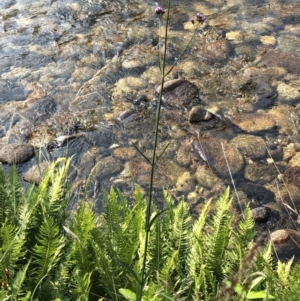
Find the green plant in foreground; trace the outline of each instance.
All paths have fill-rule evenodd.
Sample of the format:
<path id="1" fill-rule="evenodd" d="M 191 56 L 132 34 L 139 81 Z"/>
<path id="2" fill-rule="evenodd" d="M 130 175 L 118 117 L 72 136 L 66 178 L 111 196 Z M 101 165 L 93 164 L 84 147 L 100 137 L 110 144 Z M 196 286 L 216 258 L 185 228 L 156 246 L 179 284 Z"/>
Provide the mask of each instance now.
<path id="1" fill-rule="evenodd" d="M 76 212 L 70 217 L 67 213 L 67 205 L 69 198 L 67 191 L 67 170 L 70 160 L 60 159 L 51 165 L 47 174 L 38 187 L 30 186 L 24 191 L 14 166 L 7 177 L 0 168 L 0 215 L 1 219 L 0 238 L 0 275 L 1 279 L 0 300 L 136 300 L 141 284 L 139 277 L 143 264 L 147 204 L 143 195 L 137 186 L 130 204 L 121 192 L 112 188 L 103 201 L 103 214 L 96 215 L 92 204 L 82 199 Z M 243 219 L 235 223 L 230 210 L 232 201 L 229 197 L 229 188 L 217 200 L 212 213 L 210 209 L 211 201 L 205 203 L 197 220 L 192 221 L 187 204 L 182 199 L 176 204 L 170 195 L 165 191 L 166 210 L 161 215 L 156 207 L 152 206 L 150 235 L 146 263 L 147 276 L 141 300 L 254 300 L 295 300 L 295 295 L 300 289 L 300 269 L 291 267 L 292 261 L 274 264 L 270 244 L 262 253 L 258 253 L 252 241 L 254 235 L 253 222 L 249 208 L 245 209 Z"/>
<path id="2" fill-rule="evenodd" d="M 41 183 L 38 187 L 30 186 L 25 190 L 21 187 L 20 180 L 14 165 L 7 178 L 2 168 L 0 171 L 0 219 L 1 223 L 0 227 L 0 271 L 2 287 L 1 293 L 11 300 L 27 300 L 35 298 L 39 295 L 50 294 L 47 292 L 47 283 L 54 275 L 54 270 L 59 260 L 63 255 L 62 251 L 65 246 L 65 240 L 61 233 L 63 224 L 66 218 L 66 208 L 68 200 L 64 186 L 67 178 L 66 174 L 70 160 L 60 159 L 52 165 Z"/>

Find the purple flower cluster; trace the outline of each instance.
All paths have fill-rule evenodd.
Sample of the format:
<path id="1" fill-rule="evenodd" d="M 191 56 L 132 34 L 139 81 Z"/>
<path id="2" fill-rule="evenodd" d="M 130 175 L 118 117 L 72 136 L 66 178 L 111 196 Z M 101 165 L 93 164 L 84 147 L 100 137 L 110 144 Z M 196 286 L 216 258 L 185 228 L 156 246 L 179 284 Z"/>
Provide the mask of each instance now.
<path id="1" fill-rule="evenodd" d="M 157 15 L 161 15 L 165 14 L 166 10 L 159 6 L 158 3 L 156 3 L 155 12 Z"/>
<path id="2" fill-rule="evenodd" d="M 189 20 L 194 24 L 195 22 L 202 23 L 206 20 L 206 16 L 205 15 L 201 13 L 197 13 L 196 16 L 195 16 L 191 19 Z M 155 10 L 154 10 L 157 15 L 162 16 L 164 13 L 165 15 L 166 9 L 162 8 L 158 3 L 155 3 L 156 7 L 155 6 Z"/>
<path id="3" fill-rule="evenodd" d="M 206 20 L 206 16 L 200 13 L 197 13 L 196 16 L 193 17 L 190 21 L 194 24 L 195 22 L 202 23 Z"/>

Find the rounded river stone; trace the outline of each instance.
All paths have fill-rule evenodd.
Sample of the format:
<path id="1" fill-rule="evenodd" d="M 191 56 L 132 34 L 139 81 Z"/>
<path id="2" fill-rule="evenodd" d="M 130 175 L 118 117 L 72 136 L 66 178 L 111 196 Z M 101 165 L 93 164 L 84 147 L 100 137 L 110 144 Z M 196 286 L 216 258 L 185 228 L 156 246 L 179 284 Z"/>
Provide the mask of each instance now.
<path id="1" fill-rule="evenodd" d="M 271 116 L 265 113 L 241 113 L 236 115 L 235 115 L 231 118 L 231 122 L 239 127 L 243 130 L 247 132 L 254 132 L 259 131 L 268 130 L 272 129 L 275 125 L 275 121 L 269 117 L 271 117 Z"/>
<path id="2" fill-rule="evenodd" d="M 209 61 L 213 62 L 218 61 L 222 61 L 226 59 L 228 57 L 229 53 L 229 48 L 228 41 L 224 39 L 219 39 L 221 40 L 217 40 L 210 43 L 206 46 L 206 50 L 204 53 L 204 57 Z"/>
<path id="3" fill-rule="evenodd" d="M 178 79 L 165 82 L 164 87 L 163 93 L 164 97 L 164 103 L 168 106 L 175 107 L 181 109 L 191 109 L 192 107 L 200 102 L 199 95 L 199 90 L 197 86 L 190 82 L 186 80 L 181 79 Z M 156 88 L 156 94 L 158 90 L 159 92 L 160 87 Z"/>
<path id="4" fill-rule="evenodd" d="M 207 121 L 213 118 L 213 114 L 204 109 L 203 107 L 199 106 L 194 106 L 189 113 L 189 121 L 192 122 Z"/>
<path id="5" fill-rule="evenodd" d="M 34 156 L 34 149 L 32 145 L 28 144 L 23 144 L 13 143 L 15 144 L 10 144 L 3 146 L 0 150 L 0 162 L 8 164 L 15 164 L 22 163 L 27 161 L 32 157 Z"/>
<path id="6" fill-rule="evenodd" d="M 230 175 L 229 170 L 230 169 L 231 174 L 235 174 L 239 172 L 242 168 L 244 164 L 244 161 L 242 156 L 238 149 L 228 143 L 226 140 L 218 138 L 212 137 L 199 137 L 194 143 L 194 147 L 197 152 L 204 161 L 206 161 L 209 166 L 217 175 L 221 176 L 226 177 Z"/>
<path id="7" fill-rule="evenodd" d="M 238 148 L 243 155 L 249 157 L 253 159 L 263 158 L 266 154 L 266 147 L 264 141 L 261 137 L 250 135 L 238 135 L 238 136 L 231 140 L 231 144 Z"/>
<path id="8" fill-rule="evenodd" d="M 262 207 L 257 207 L 252 209 L 251 212 L 253 219 L 257 222 L 266 222 L 269 218 L 271 213 L 271 209 L 267 207 L 261 206 Z"/>
<path id="9" fill-rule="evenodd" d="M 287 241 L 290 237 L 290 230 L 282 229 L 278 230 L 277 230 L 271 233 L 270 238 L 271 236 L 271 241 L 276 244 L 280 244 Z"/>
<path id="10" fill-rule="evenodd" d="M 50 162 L 46 161 L 44 161 L 37 165 L 32 166 L 23 176 L 23 179 L 27 182 L 37 184 L 39 184 L 45 175 L 47 171 L 49 166 L 50 166 Z"/>
<path id="11" fill-rule="evenodd" d="M 281 261 L 285 261 L 290 260 L 293 256 L 294 258 L 294 262 L 299 262 L 300 256 L 299 248 L 300 240 L 300 233 L 297 231 L 290 229 L 281 229 L 273 232 L 272 232 L 270 236 L 271 236 L 272 246 L 276 255 Z"/>

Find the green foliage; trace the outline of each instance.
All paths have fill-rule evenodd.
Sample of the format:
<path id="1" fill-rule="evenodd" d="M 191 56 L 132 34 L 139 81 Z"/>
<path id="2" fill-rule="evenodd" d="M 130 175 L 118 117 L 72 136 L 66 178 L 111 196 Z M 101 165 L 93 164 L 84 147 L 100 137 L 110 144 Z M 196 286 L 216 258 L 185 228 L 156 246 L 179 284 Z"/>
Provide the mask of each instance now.
<path id="1" fill-rule="evenodd" d="M 67 170 L 70 160 L 60 159 L 51 165 L 47 174 L 38 187 L 30 186 L 25 190 L 21 187 L 15 168 L 11 169 L 9 177 L 5 177 L 3 170 L 0 170 L 1 221 L 0 228 L 0 275 L 1 279 L 0 300 L 137 300 L 141 282 L 146 230 L 145 225 L 147 204 L 138 186 L 129 202 L 121 192 L 111 188 L 103 201 L 103 213 L 96 216 L 93 204 L 82 199 L 75 213 L 70 218 L 66 210 L 69 198 L 67 188 Z M 166 209 L 161 211 L 154 207 L 151 212 L 145 282 L 142 301 L 189 300 L 294 300 L 300 290 L 300 268 L 292 268 L 292 260 L 286 263 L 274 263 L 270 243 L 262 253 L 257 253 L 252 241 L 255 234 L 253 230 L 254 223 L 249 208 L 246 208 L 240 221 L 234 221 L 230 210 L 232 201 L 229 197 L 229 189 L 226 189 L 216 202 L 211 212 L 212 201 L 206 202 L 195 222 L 190 218 L 188 205 L 182 199 L 176 204 L 171 196 L 164 190 Z"/>
<path id="2" fill-rule="evenodd" d="M 64 219 L 66 218 L 66 206 L 68 202 L 66 187 L 67 175 L 67 171 L 70 160 L 60 159 L 49 167 L 49 171 L 38 187 L 31 185 L 25 191 L 21 186 L 19 177 L 15 166 L 12 167 L 7 178 L 2 168 L 0 171 L 0 202 L 1 206 L 0 213 L 0 274 L 2 286 L 2 292 L 5 292 L 7 298 L 14 300 L 27 300 L 35 298 L 38 296 L 51 295 L 43 291 L 43 287 L 48 287 L 49 291 L 52 291 L 51 282 L 51 278 L 56 267 L 60 259 L 64 245 L 64 239 L 61 234 Z"/>

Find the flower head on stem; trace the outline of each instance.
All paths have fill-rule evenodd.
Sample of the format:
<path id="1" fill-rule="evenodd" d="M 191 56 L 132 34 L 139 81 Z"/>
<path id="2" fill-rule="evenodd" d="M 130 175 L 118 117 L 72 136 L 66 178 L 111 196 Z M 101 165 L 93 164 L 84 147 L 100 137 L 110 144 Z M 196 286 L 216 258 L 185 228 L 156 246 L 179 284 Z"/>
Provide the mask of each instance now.
<path id="1" fill-rule="evenodd" d="M 166 10 L 160 6 L 159 6 L 157 2 L 156 5 L 155 10 L 154 10 L 157 15 L 162 16 L 164 13 L 165 15 Z"/>
<path id="2" fill-rule="evenodd" d="M 196 16 L 195 16 L 191 19 L 189 20 L 194 24 L 196 23 L 194 22 L 202 23 L 206 20 L 206 16 L 201 13 L 197 13 Z"/>

